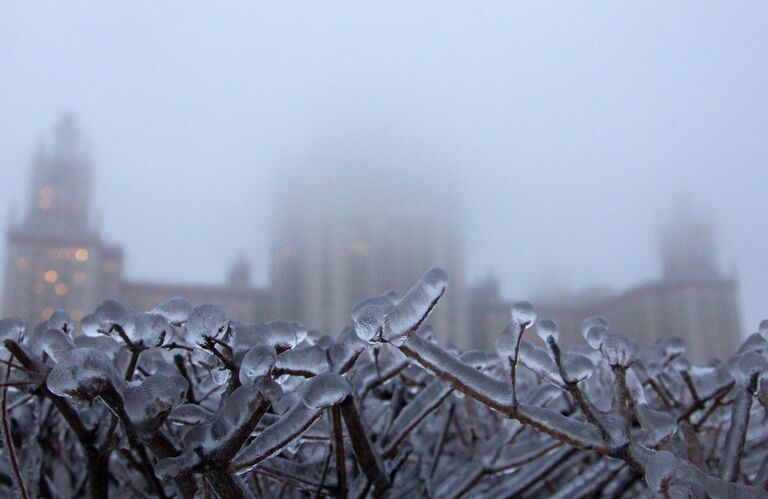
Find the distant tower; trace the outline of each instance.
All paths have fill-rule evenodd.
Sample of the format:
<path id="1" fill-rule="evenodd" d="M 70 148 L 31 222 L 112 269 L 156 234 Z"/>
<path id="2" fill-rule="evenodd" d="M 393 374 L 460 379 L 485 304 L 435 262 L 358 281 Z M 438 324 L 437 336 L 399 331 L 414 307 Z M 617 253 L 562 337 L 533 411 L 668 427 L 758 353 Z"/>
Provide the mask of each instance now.
<path id="1" fill-rule="evenodd" d="M 720 276 L 716 260 L 715 239 L 712 227 L 705 221 L 689 215 L 680 215 L 662 230 L 661 239 L 662 265 L 662 277 L 664 281 L 675 282 L 692 281 L 714 279 Z"/>
<path id="2" fill-rule="evenodd" d="M 19 315 L 33 323 L 47 318 L 54 309 L 61 308 L 68 310 L 75 320 L 94 307 L 103 299 L 118 296 L 123 254 L 120 248 L 104 245 L 98 234 L 89 227 L 89 204 L 91 184 L 91 170 L 84 141 L 80 135 L 73 114 L 64 114 L 54 129 L 52 139 L 48 147 L 41 143 L 33 159 L 31 180 L 26 213 L 21 224 L 10 226 L 7 235 L 7 258 L 5 268 L 5 282 L 3 315 Z"/>
<path id="3" fill-rule="evenodd" d="M 465 346 L 469 344 L 466 328 L 466 306 L 462 238 L 457 218 L 455 197 L 441 190 L 438 179 L 419 183 L 417 171 L 399 178 L 391 168 L 373 168 L 369 165 L 346 165 L 343 158 L 333 165 L 316 164 L 292 178 L 283 178 L 285 184 L 277 190 L 276 214 L 272 266 L 272 284 L 277 318 L 304 321 L 308 327 L 322 329 L 332 333 L 351 323 L 352 306 L 359 300 L 394 289 L 403 292 L 413 285 L 430 266 L 441 266 L 447 270 L 450 280 L 449 286 L 432 319 L 438 338 Z"/>
<path id="4" fill-rule="evenodd" d="M 227 277 L 227 287 L 232 290 L 247 290 L 251 289 L 250 266 L 247 260 L 244 256 L 239 256 L 233 263 L 230 268 Z"/>

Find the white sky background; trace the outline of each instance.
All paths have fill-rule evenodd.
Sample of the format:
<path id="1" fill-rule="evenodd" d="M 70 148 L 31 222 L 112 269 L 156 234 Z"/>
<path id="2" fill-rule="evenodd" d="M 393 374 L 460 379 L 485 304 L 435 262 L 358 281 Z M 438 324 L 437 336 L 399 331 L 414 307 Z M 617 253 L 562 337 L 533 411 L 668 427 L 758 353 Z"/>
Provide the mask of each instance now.
<path id="1" fill-rule="evenodd" d="M 0 212 L 24 205 L 31 156 L 38 136 L 49 131 L 60 111 L 73 110 L 90 141 L 95 172 L 94 209 L 109 240 L 125 246 L 129 277 L 219 283 L 236 254 L 244 253 L 254 265 L 256 282 L 268 282 L 270 184 L 279 166 L 299 161 L 324 142 L 374 143 L 384 150 L 406 140 L 439 158 L 452 157 L 449 170 L 465 187 L 467 254 L 471 279 L 496 271 L 508 296 L 523 297 L 544 286 L 583 287 L 602 283 L 619 289 L 659 275 L 657 226 L 681 205 L 712 218 L 718 235 L 720 263 L 726 271 L 739 268 L 745 330 L 754 330 L 768 307 L 768 2 L 533 2 L 526 4 L 475 2 L 14 2 L 0 1 Z"/>

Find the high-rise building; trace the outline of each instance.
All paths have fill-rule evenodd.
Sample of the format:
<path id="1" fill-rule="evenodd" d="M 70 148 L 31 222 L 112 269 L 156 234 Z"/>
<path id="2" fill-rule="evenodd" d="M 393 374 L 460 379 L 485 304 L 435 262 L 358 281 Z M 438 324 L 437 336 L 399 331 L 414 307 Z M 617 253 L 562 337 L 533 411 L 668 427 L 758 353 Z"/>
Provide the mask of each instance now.
<path id="1" fill-rule="evenodd" d="M 404 292 L 431 266 L 441 266 L 448 272 L 450 283 L 431 320 L 439 339 L 467 347 L 470 343 L 466 328 L 466 306 L 462 241 L 455 198 L 447 188 L 442 193 L 440 180 L 410 172 L 398 177 L 396 170 L 343 166 L 324 167 L 321 163 L 312 173 L 293 176 L 286 174 L 276 196 L 272 269 L 272 287 L 277 318 L 302 320 L 308 327 L 334 332 L 351 322 L 351 309 L 358 300 L 392 290 Z"/>
<path id="2" fill-rule="evenodd" d="M 89 206 L 91 171 L 86 144 L 80 135 L 73 115 L 63 115 L 55 129 L 49 143 L 41 143 L 33 159 L 31 180 L 26 213 L 21 223 L 12 225 L 8 230 L 3 315 L 18 315 L 34 323 L 46 318 L 57 308 L 67 309 L 75 319 L 96 306 L 106 297 L 118 297 L 122 266 L 122 252 L 120 248 L 106 244 L 89 223 Z"/>

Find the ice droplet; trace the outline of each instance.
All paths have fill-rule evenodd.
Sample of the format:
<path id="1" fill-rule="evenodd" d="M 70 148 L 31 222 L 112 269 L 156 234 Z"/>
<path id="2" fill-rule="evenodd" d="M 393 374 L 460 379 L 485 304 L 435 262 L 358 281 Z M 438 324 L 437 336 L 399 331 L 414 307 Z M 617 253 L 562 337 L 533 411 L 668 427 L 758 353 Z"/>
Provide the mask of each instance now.
<path id="1" fill-rule="evenodd" d="M 405 293 L 397 302 L 393 308 L 388 309 L 384 320 L 383 335 L 385 340 L 397 346 L 401 345 L 409 335 L 416 331 L 430 313 L 446 289 L 448 278 L 445 271 L 437 267 L 433 267 L 426 271 L 418 283 Z"/>
<path id="2" fill-rule="evenodd" d="M 393 291 L 389 292 L 362 300 L 354 305 L 352 313 L 352 317 L 356 333 L 360 339 L 369 342 L 377 341 L 383 333 L 383 325 L 386 315 L 390 309 L 394 307 L 398 297 L 397 293 Z"/>
<path id="3" fill-rule="evenodd" d="M 75 348 L 74 342 L 70 336 L 60 329 L 48 328 L 43 334 L 38 337 L 39 347 L 55 362 L 59 362 L 65 353 Z"/>
<path id="4" fill-rule="evenodd" d="M 609 332 L 607 328 L 601 325 L 594 325 L 589 328 L 585 334 L 585 338 L 590 347 L 594 350 L 600 350 L 602 344 Z"/>
<path id="5" fill-rule="evenodd" d="M 274 346 L 264 344 L 254 346 L 246 353 L 241 362 L 239 374 L 241 384 L 252 383 L 258 378 L 269 375 L 273 368 L 277 360 L 277 356 Z"/>
<path id="6" fill-rule="evenodd" d="M 536 329 L 538 335 L 544 342 L 547 346 L 549 343 L 549 338 L 552 337 L 556 344 L 559 338 L 559 330 L 557 325 L 554 321 L 545 319 L 538 322 Z"/>
<path id="7" fill-rule="evenodd" d="M 115 325 L 122 325 L 127 313 L 124 307 L 119 303 L 113 300 L 106 300 L 96 308 L 94 314 L 99 326 L 103 331 L 108 332 Z"/>
<path id="8" fill-rule="evenodd" d="M 636 343 L 621 335 L 609 332 L 606 336 L 601 345 L 600 350 L 603 356 L 610 365 L 615 366 L 628 367 L 634 363 L 639 354 L 639 347 Z"/>
<path id="9" fill-rule="evenodd" d="M 761 321 L 759 325 L 759 332 L 764 338 L 768 339 L 768 319 L 764 319 L 766 320 Z"/>
<path id="10" fill-rule="evenodd" d="M 173 333 L 171 325 L 163 316 L 154 314 L 144 313 L 128 313 L 123 323 L 123 329 L 132 344 L 137 345 L 142 345 L 146 347 L 157 347 L 162 345 L 167 338 L 170 338 Z"/>
<path id="11" fill-rule="evenodd" d="M 47 379 L 47 386 L 52 393 L 61 396 L 67 396 L 84 399 L 92 399 L 101 393 L 118 378 L 110 360 L 103 352 L 90 348 L 78 348 L 66 352 L 61 356 L 59 361 L 50 372 Z"/>
<path id="12" fill-rule="evenodd" d="M 189 342 L 204 346 L 206 337 L 214 338 L 218 338 L 224 334 L 229 326 L 229 321 L 226 313 L 222 307 L 213 305 L 202 305 L 194 308 L 187 320 L 186 329 Z"/>
<path id="13" fill-rule="evenodd" d="M 521 301 L 514 304 L 511 310 L 512 321 L 527 329 L 533 325 L 537 319 L 537 314 L 532 304 L 526 301 Z"/>
<path id="14" fill-rule="evenodd" d="M 588 334 L 590 330 L 594 327 L 599 327 L 607 330 L 608 326 L 608 322 L 604 317 L 595 315 L 589 317 L 582 322 L 581 329 L 581 333 L 585 340 L 588 340 Z"/>
<path id="15" fill-rule="evenodd" d="M 310 379 L 306 384 L 302 397 L 303 401 L 308 407 L 317 409 L 331 406 L 340 402 L 352 393 L 350 385 L 344 378 L 337 374 L 331 373 L 324 373 Z"/>
<path id="16" fill-rule="evenodd" d="M 562 354 L 562 364 L 566 375 L 569 379 L 569 381 L 578 382 L 588 378 L 592 375 L 594 368 L 591 360 L 587 356 L 572 352 L 566 352 Z"/>
<path id="17" fill-rule="evenodd" d="M 183 298 L 178 297 L 174 297 L 165 301 L 153 309 L 151 313 L 160 315 L 173 324 L 178 326 L 186 322 L 193 309 L 189 301 Z"/>
<path id="18" fill-rule="evenodd" d="M 68 313 L 61 309 L 56 309 L 51 315 L 48 319 L 48 328 L 60 330 L 65 333 L 71 335 L 73 328 L 73 324 L 71 319 Z"/>
<path id="19" fill-rule="evenodd" d="M 676 472 L 678 465 L 677 460 L 671 452 L 667 451 L 659 451 L 652 456 L 646 466 L 645 475 L 645 479 L 648 486 L 653 492 L 662 493 L 669 487 L 670 481 Z"/>

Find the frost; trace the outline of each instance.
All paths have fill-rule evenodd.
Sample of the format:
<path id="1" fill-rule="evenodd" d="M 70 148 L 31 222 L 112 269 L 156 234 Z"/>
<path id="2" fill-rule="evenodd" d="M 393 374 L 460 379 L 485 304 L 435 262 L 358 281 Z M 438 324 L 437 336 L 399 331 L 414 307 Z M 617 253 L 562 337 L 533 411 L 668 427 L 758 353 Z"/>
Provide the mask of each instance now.
<path id="1" fill-rule="evenodd" d="M 150 311 L 150 313 L 156 314 L 161 316 L 174 325 L 179 326 L 186 322 L 193 309 L 191 304 L 185 299 L 177 297 L 173 297 L 165 301 Z"/>
<path id="2" fill-rule="evenodd" d="M 91 399 L 99 395 L 119 378 L 114 371 L 114 368 L 109 358 L 102 352 L 94 349 L 84 348 L 78 348 L 66 352 L 61 355 L 59 361 L 49 374 L 47 380 L 48 389 L 53 393 L 60 396 L 67 396 L 84 399 Z"/>
<path id="3" fill-rule="evenodd" d="M 277 360 L 277 355 L 273 346 L 263 344 L 255 346 L 248 351 L 242 359 L 239 374 L 240 382 L 244 384 L 253 383 L 256 379 L 270 374 Z"/>

